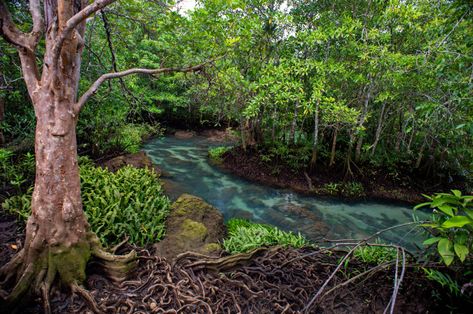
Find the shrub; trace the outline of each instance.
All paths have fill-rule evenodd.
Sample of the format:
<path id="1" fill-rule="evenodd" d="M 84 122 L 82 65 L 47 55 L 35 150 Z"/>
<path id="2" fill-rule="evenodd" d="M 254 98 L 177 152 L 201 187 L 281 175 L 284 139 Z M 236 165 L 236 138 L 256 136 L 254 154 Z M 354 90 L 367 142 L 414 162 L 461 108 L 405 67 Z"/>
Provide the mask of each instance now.
<path id="1" fill-rule="evenodd" d="M 217 147 L 209 148 L 208 153 L 209 158 L 210 158 L 215 161 L 221 162 L 222 160 L 223 155 L 231 149 L 231 147 L 225 146 L 219 146 Z"/>
<path id="2" fill-rule="evenodd" d="M 473 195 L 463 195 L 459 190 L 452 190 L 451 193 L 437 193 L 432 196 L 423 195 L 430 201 L 418 205 L 413 209 L 417 209 L 421 207 L 428 206 L 433 209 L 432 221 L 420 225 L 426 227 L 430 234 L 430 238 L 423 242 L 425 246 L 437 245 L 437 252 L 448 267 L 451 264 L 457 259 L 462 263 L 471 256 L 470 250 L 473 249 Z"/>
<path id="3" fill-rule="evenodd" d="M 348 197 L 360 197 L 364 195 L 364 188 L 362 184 L 358 182 L 347 182 L 342 185 L 341 192 L 343 196 Z"/>
<path id="4" fill-rule="evenodd" d="M 2 188 L 4 188 L 8 185 L 12 186 L 16 188 L 17 192 L 21 192 L 22 188 L 29 187 L 34 178 L 35 166 L 35 160 L 33 154 L 29 152 L 25 154 L 20 156 L 16 156 L 12 151 L 5 149 L 0 149 L 0 180 Z"/>
<path id="5" fill-rule="evenodd" d="M 250 221 L 242 219 L 231 219 L 227 222 L 228 236 L 224 241 L 223 246 L 225 250 L 232 254 L 246 252 L 262 246 L 277 245 L 283 245 L 298 248 L 308 245 L 308 243 L 302 235 L 284 231 L 272 226 L 261 224 L 251 223 Z"/>
<path id="6" fill-rule="evenodd" d="M 164 236 L 165 228 L 164 223 L 169 210 L 169 200 L 164 194 L 157 176 L 152 170 L 129 167 L 125 167 L 113 173 L 105 169 L 95 167 L 88 159 L 80 158 L 81 191 L 84 209 L 92 230 L 97 234 L 104 245 L 111 245 L 120 242 L 125 236 L 129 236 L 131 243 L 142 245 L 159 241 Z M 4 209 L 26 219 L 30 214 L 31 192 L 26 195 L 16 196 L 5 201 L 3 205 Z"/>

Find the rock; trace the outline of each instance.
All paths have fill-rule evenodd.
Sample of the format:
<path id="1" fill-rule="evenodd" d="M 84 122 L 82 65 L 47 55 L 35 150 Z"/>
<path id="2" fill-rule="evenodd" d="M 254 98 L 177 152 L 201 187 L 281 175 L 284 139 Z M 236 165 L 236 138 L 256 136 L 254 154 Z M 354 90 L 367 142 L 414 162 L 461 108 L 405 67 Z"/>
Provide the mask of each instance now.
<path id="1" fill-rule="evenodd" d="M 234 135 L 234 133 L 231 128 L 227 128 L 226 130 L 219 130 L 213 129 L 205 130 L 199 133 L 199 135 L 206 137 L 209 141 L 218 143 L 225 142 L 234 142 L 238 140 L 238 137 Z"/>
<path id="2" fill-rule="evenodd" d="M 108 168 L 108 171 L 115 172 L 121 168 L 128 165 L 132 166 L 136 168 L 143 168 L 154 169 L 157 174 L 160 175 L 162 171 L 158 167 L 153 164 L 151 160 L 144 151 L 139 151 L 141 152 L 135 153 L 122 155 L 111 159 L 105 162 L 101 166 L 104 168 Z"/>
<path id="3" fill-rule="evenodd" d="M 179 130 L 181 131 L 176 131 L 174 134 L 175 137 L 179 139 L 189 139 L 195 136 L 195 133 L 191 131 L 185 131 Z"/>
<path id="4" fill-rule="evenodd" d="M 190 251 L 208 255 L 219 255 L 221 251 L 220 243 L 223 239 L 225 235 L 225 228 L 223 216 L 218 209 L 205 202 L 203 199 L 189 194 L 183 194 L 172 204 L 170 214 L 166 222 L 166 236 L 164 240 L 154 245 L 157 255 L 164 257 L 169 260 L 173 259 L 178 255 L 185 252 Z"/>

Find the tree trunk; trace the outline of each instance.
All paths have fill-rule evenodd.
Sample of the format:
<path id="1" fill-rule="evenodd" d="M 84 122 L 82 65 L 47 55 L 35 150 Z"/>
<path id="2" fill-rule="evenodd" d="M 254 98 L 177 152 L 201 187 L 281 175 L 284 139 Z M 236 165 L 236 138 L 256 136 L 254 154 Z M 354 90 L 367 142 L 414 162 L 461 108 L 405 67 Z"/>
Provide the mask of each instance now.
<path id="1" fill-rule="evenodd" d="M 331 167 L 335 164 L 336 146 L 337 137 L 338 131 L 338 127 L 335 127 L 333 133 L 332 143 L 331 148 L 331 155 L 329 165 L 329 167 Z"/>
<path id="2" fill-rule="evenodd" d="M 377 128 L 376 130 L 374 143 L 373 143 L 371 152 L 370 156 L 373 157 L 380 138 L 383 124 L 384 119 L 384 115 L 386 104 L 387 103 L 383 103 L 378 121 Z"/>
<path id="3" fill-rule="evenodd" d="M 246 132 L 244 122 L 242 116 L 240 119 L 240 132 L 242 147 L 245 152 L 246 152 L 247 146 L 246 142 L 245 133 Z"/>
<path id="4" fill-rule="evenodd" d="M 368 109 L 369 101 L 371 100 L 372 86 L 373 84 L 371 79 L 370 78 L 370 83 L 367 88 L 367 92 L 361 114 L 359 118 L 358 125 L 358 129 L 360 129 L 363 125 L 366 119 L 368 113 Z M 361 149 L 363 140 L 362 136 L 359 136 L 359 132 L 358 130 L 354 136 L 358 136 L 358 139 L 357 144 L 355 150 L 355 161 L 359 161 L 361 154 Z M 353 137 L 353 141 L 351 141 L 351 145 L 355 139 Z"/>
<path id="5" fill-rule="evenodd" d="M 289 141 L 289 145 L 295 145 L 295 132 L 297 125 L 297 117 L 298 109 L 299 105 L 298 102 L 295 102 L 294 109 L 293 117 L 290 130 Z"/>
<path id="6" fill-rule="evenodd" d="M 319 114 L 318 109 L 319 105 L 319 101 L 317 101 L 316 104 L 314 116 L 314 135 L 312 151 L 312 155 L 310 163 L 310 170 L 314 172 L 316 164 L 317 158 L 317 148 L 319 139 L 318 135 L 319 123 Z"/>
<path id="7" fill-rule="evenodd" d="M 87 5 L 87 1 L 83 0 L 74 2 L 68 1 L 44 1 L 46 50 L 44 54 L 43 69 L 41 76 L 38 69 L 34 51 L 39 40 L 33 41 L 37 35 L 41 35 L 42 20 L 39 1 L 29 1 L 33 17 L 33 33 L 19 44 L 28 46 L 18 50 L 25 82 L 35 111 L 36 121 L 35 144 L 36 172 L 35 183 L 31 206 L 33 211 L 27 222 L 25 244 L 22 250 L 0 270 L 0 282 L 14 284 L 13 290 L 6 296 L 0 289 L 0 295 L 6 299 L 8 306 L 15 305 L 27 291 L 44 296 L 45 312 L 50 312 L 49 303 L 49 291 L 53 282 L 58 281 L 84 297 L 94 311 L 101 312 L 91 297 L 80 285 L 85 278 L 86 264 L 92 255 L 102 260 L 106 273 L 115 279 L 122 279 L 129 267 L 128 263 L 136 258 L 135 252 L 125 256 L 114 256 L 103 251 L 95 234 L 91 233 L 82 206 L 80 191 L 80 182 L 77 153 L 76 128 L 79 110 L 76 106 L 77 95 L 86 16 L 79 14 L 81 19 L 69 34 L 65 31 L 76 13 Z M 10 22 L 6 9 L 0 0 L 0 17 L 3 21 Z M 101 0 L 94 3 L 110 3 L 112 0 Z"/>

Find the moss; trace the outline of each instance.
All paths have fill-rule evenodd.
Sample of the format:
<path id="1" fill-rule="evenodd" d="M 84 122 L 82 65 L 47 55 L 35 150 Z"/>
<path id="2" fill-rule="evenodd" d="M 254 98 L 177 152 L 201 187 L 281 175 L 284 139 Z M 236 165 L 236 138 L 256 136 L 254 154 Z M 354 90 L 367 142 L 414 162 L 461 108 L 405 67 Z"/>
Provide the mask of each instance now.
<path id="1" fill-rule="evenodd" d="M 62 282 L 66 284 L 79 283 L 84 281 L 86 277 L 85 268 L 86 270 L 86 265 L 91 255 L 90 245 L 86 242 L 82 242 L 74 246 L 68 248 L 62 247 L 58 248 L 51 252 L 51 263 L 55 264 L 55 266 L 60 276 Z"/>
<path id="2" fill-rule="evenodd" d="M 179 216 L 185 216 L 191 214 L 203 214 L 209 207 L 209 205 L 205 203 L 202 199 L 188 194 L 183 194 L 173 203 L 172 208 L 172 214 Z"/>
<path id="3" fill-rule="evenodd" d="M 186 219 L 182 222 L 181 227 L 181 233 L 180 231 L 181 236 L 186 238 L 189 239 L 193 239 L 197 240 L 202 241 L 206 238 L 208 231 L 204 224 L 194 221 L 190 219 Z"/>
<path id="4" fill-rule="evenodd" d="M 208 243 L 203 247 L 203 251 L 206 253 L 210 253 L 214 252 L 219 251 L 222 249 L 220 244 L 216 243 Z"/>

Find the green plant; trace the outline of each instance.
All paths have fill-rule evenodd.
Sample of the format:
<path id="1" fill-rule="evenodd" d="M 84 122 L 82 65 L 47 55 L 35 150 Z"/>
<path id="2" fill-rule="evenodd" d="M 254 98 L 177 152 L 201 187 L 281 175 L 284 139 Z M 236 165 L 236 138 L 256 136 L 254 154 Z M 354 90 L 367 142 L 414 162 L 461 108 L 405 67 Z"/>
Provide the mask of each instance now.
<path id="1" fill-rule="evenodd" d="M 21 156 L 16 156 L 12 151 L 5 149 L 0 149 L 0 179 L 4 188 L 8 183 L 15 188 L 19 194 L 22 190 L 22 189 L 26 184 L 24 183 L 31 183 L 34 177 L 35 163 L 34 155 L 29 152 Z M 26 185 L 29 186 L 30 184 Z"/>
<path id="2" fill-rule="evenodd" d="M 439 271 L 434 269 L 422 268 L 426 275 L 426 277 L 430 280 L 434 281 L 441 285 L 443 288 L 447 288 L 450 294 L 457 296 L 461 295 L 461 291 L 460 286 L 457 281 L 453 279 L 447 274 L 445 274 Z"/>
<path id="3" fill-rule="evenodd" d="M 362 184 L 358 182 L 347 182 L 342 184 L 341 188 L 341 192 L 343 196 L 348 197 L 360 197 L 364 195 L 364 188 Z"/>
<path id="4" fill-rule="evenodd" d="M 322 190 L 323 188 L 325 192 L 331 195 L 336 195 L 339 193 L 341 186 L 341 184 L 339 183 L 327 183 L 322 186 Z"/>
<path id="5" fill-rule="evenodd" d="M 250 221 L 242 219 L 231 219 L 227 222 L 228 236 L 224 241 L 223 246 L 225 250 L 232 254 L 246 252 L 261 246 L 278 245 L 290 246 L 298 248 L 308 245 L 308 243 L 302 235 L 284 231 L 272 226 L 261 224 L 251 223 Z"/>
<path id="6" fill-rule="evenodd" d="M 164 236 L 165 230 L 164 223 L 169 210 L 169 200 L 164 194 L 157 175 L 151 170 L 145 169 L 138 169 L 131 167 L 125 167 L 114 173 L 102 168 L 94 167 L 91 161 L 85 158 L 80 158 L 80 164 L 81 190 L 84 209 L 92 230 L 97 234 L 104 245 L 111 245 L 117 243 L 126 236 L 130 237 L 129 242 L 140 245 L 157 242 Z M 3 203 L 3 207 L 9 212 L 14 213 L 25 219 L 30 215 L 31 189 L 28 193 L 10 198 Z"/>
<path id="7" fill-rule="evenodd" d="M 208 153 L 209 158 L 210 158 L 215 161 L 219 162 L 223 161 L 222 160 L 223 155 L 231 149 L 231 147 L 225 146 L 219 146 L 215 147 L 209 148 Z"/>
<path id="8" fill-rule="evenodd" d="M 446 265 L 450 265 L 457 257 L 460 262 L 464 262 L 470 255 L 470 252 L 473 247 L 473 195 L 464 195 L 458 190 L 452 190 L 451 193 L 437 193 L 432 196 L 423 195 L 430 201 L 417 205 L 414 209 L 428 206 L 433 209 L 432 221 L 421 225 L 427 228 L 431 235 L 430 238 L 424 241 L 424 245 L 430 246 L 437 243 L 437 251 Z"/>
<path id="9" fill-rule="evenodd" d="M 375 246 L 367 244 L 368 245 L 361 246 L 356 249 L 353 254 L 355 258 L 359 259 L 365 263 L 371 264 L 375 264 L 379 265 L 396 259 L 396 253 L 397 255 L 396 249 L 391 247 L 379 246 Z M 375 244 L 381 244 L 380 240 L 376 240 Z"/>

